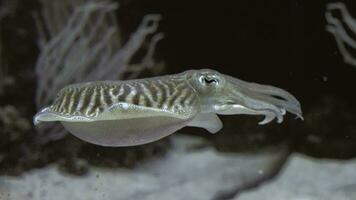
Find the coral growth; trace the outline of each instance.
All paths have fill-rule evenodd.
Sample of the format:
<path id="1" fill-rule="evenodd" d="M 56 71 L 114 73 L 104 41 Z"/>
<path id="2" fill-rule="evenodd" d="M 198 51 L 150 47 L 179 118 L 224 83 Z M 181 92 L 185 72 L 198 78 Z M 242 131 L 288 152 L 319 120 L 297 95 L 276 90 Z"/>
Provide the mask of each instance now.
<path id="1" fill-rule="evenodd" d="M 31 126 L 30 122 L 24 117 L 23 117 L 15 107 L 11 105 L 7 105 L 7 106 L 0 107 L 0 125 L 2 132 L 2 134 L 6 135 L 10 135 L 8 136 L 11 137 L 10 141 L 13 141 L 22 136 L 17 133 L 25 132 L 30 130 Z M 3 140 L 2 139 L 0 143 L 0 145 L 5 145 L 1 143 L 5 141 Z"/>
<path id="2" fill-rule="evenodd" d="M 0 1 L 0 44 L 1 48 L 0 77 L 0 174 L 18 175 L 27 170 L 38 167 L 42 167 L 54 162 L 59 163 L 62 169 L 76 174 L 85 174 L 88 164 L 100 165 L 108 167 L 122 166 L 131 167 L 141 160 L 150 156 L 164 153 L 169 145 L 166 139 L 157 143 L 134 148 L 120 149 L 102 148 L 82 142 L 69 135 L 63 138 L 62 129 L 55 130 L 53 126 L 48 128 L 51 132 L 41 129 L 39 134 L 31 124 L 32 117 L 37 109 L 35 104 L 41 107 L 50 102 L 53 97 L 51 93 L 72 82 L 96 79 L 102 76 L 102 79 L 134 77 L 140 72 L 145 69 L 144 73 L 158 73 L 163 63 L 154 63 L 153 56 L 156 43 L 163 37 L 162 33 L 154 34 L 158 27 L 159 15 L 147 15 L 137 30 L 128 41 L 123 41 L 116 19 L 116 12 L 117 4 L 106 1 L 82 0 L 66 0 L 62 1 L 40 0 L 38 5 L 35 1 L 15 0 Z M 135 65 L 131 60 L 132 56 L 138 59 L 143 51 L 148 53 Z M 35 59 L 38 55 L 38 47 L 41 53 L 37 60 L 37 77 L 34 76 Z M 38 11 L 42 12 L 34 19 L 30 17 Z M 37 21 L 38 35 L 33 31 Z M 35 102 L 35 90 L 37 90 L 37 102 Z M 140 52 L 133 56 L 139 48 Z"/>
<path id="3" fill-rule="evenodd" d="M 352 49 L 356 49 L 356 38 L 353 38 L 351 33 L 350 35 L 347 30 L 351 31 L 355 36 L 356 32 L 356 20 L 351 16 L 344 3 L 340 2 L 332 3 L 327 4 L 327 7 L 325 15 L 328 24 L 326 28 L 330 33 L 332 33 L 336 41 L 339 50 L 343 57 L 345 63 L 347 63 L 356 67 L 356 57 L 348 50 L 348 46 L 352 48 Z M 341 20 L 332 15 L 334 11 L 339 11 L 341 14 Z"/>
<path id="4" fill-rule="evenodd" d="M 36 102 L 38 109 L 50 104 L 59 90 L 66 85 L 77 82 L 100 80 L 114 80 L 128 78 L 135 78 L 145 69 L 150 69 L 162 65 L 157 63 L 152 59 L 157 42 L 163 38 L 163 33 L 155 33 L 158 27 L 158 23 L 160 19 L 160 15 L 154 14 L 146 15 L 137 29 L 125 43 L 121 39 L 119 27 L 116 21 L 115 12 L 118 6 L 116 3 L 112 3 L 105 1 L 65 1 L 60 3 L 56 1 L 42 0 L 42 9 L 43 23 L 37 18 L 40 36 L 39 43 L 41 51 L 36 64 L 37 87 Z M 57 127 L 55 129 L 53 125 L 49 127 L 45 127 L 39 130 L 50 139 L 62 138 L 63 129 Z M 140 62 L 136 64 L 132 64 L 133 57 L 145 44 L 147 36 L 151 36 L 145 55 Z"/>

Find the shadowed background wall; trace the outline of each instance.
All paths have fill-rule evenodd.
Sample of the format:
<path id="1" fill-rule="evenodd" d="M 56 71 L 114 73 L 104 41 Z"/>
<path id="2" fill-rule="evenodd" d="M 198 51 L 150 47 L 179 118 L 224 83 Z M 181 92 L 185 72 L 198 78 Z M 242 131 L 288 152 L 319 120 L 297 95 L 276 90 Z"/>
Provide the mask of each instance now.
<path id="1" fill-rule="evenodd" d="M 267 83 L 285 88 L 300 98 L 304 108 L 309 107 L 317 98 L 327 95 L 336 95 L 349 102 L 355 108 L 353 103 L 356 99 L 351 89 L 356 79 L 356 68 L 344 63 L 332 35 L 325 30 L 325 7 L 328 1 L 300 1 L 296 0 L 282 1 L 253 0 L 249 1 L 226 1 L 222 2 L 210 1 L 166 1 L 157 0 L 153 1 L 128 1 L 122 3 L 122 8 L 129 6 L 131 11 L 125 11 L 119 15 L 124 20 L 130 18 L 130 12 L 138 11 L 163 13 L 162 29 L 167 35 L 161 46 L 161 54 L 165 58 L 170 72 L 179 72 L 193 67 L 208 68 L 214 68 L 245 80 Z M 351 13 L 356 13 L 356 3 L 346 2 Z"/>

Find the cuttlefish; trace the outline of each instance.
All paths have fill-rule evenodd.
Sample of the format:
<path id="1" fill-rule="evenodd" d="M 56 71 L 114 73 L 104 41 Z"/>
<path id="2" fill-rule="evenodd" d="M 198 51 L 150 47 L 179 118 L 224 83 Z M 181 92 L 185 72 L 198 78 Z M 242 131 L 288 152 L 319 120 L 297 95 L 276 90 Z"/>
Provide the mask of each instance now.
<path id="1" fill-rule="evenodd" d="M 41 122 L 58 121 L 73 135 L 87 142 L 103 146 L 128 146 L 139 145 L 155 141 L 169 135 L 186 126 L 203 128 L 212 133 L 217 132 L 224 126 L 217 115 L 235 115 L 239 114 L 256 115 L 263 115 L 264 119 L 259 124 L 265 124 L 271 122 L 274 118 L 279 123 L 283 122 L 283 117 L 287 111 L 302 119 L 302 113 L 300 104 L 296 98 L 285 90 L 276 87 L 243 81 L 228 75 L 222 74 L 217 71 L 209 69 L 189 70 L 181 73 L 150 78 L 121 81 L 97 81 L 70 85 L 60 90 L 52 105 L 43 109 L 34 116 L 34 125 Z"/>

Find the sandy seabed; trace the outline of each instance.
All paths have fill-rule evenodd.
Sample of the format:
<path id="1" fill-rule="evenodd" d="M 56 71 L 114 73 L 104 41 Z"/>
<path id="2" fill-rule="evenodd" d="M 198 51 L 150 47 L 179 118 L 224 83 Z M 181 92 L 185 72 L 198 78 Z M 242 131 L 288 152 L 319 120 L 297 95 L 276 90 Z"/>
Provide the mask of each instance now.
<path id="1" fill-rule="evenodd" d="M 276 152 L 263 152 L 255 154 L 242 154 L 220 153 L 209 147 L 195 149 L 191 148 L 203 141 L 197 138 L 177 135 L 173 139 L 173 147 L 163 159 L 152 159 L 133 169 L 91 168 L 88 175 L 79 177 L 59 172 L 56 165 L 52 165 L 45 168 L 32 170 L 19 177 L 0 176 L 0 200 L 7 200 L 94 200 L 110 200 L 114 199 L 121 200 L 155 200 L 159 199 L 170 200 L 204 200 L 211 199 L 217 194 L 227 190 L 242 186 L 253 181 L 257 181 L 268 173 L 280 157 Z M 256 188 L 244 192 L 234 199 L 243 200 L 253 200 L 257 199 L 272 200 L 320 200 L 324 199 L 351 200 L 356 199 L 356 160 L 343 161 L 315 159 L 299 154 L 293 154 L 288 160 L 280 174 L 272 180 Z"/>

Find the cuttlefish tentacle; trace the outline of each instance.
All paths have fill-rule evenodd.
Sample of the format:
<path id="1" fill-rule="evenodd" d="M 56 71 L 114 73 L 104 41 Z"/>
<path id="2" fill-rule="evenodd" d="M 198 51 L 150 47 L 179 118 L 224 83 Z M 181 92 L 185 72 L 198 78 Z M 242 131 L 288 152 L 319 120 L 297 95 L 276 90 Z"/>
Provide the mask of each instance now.
<path id="1" fill-rule="evenodd" d="M 223 126 L 221 121 L 217 115 L 234 115 L 238 114 L 263 115 L 264 119 L 258 124 L 266 124 L 276 118 L 278 123 L 281 123 L 286 112 L 290 112 L 302 118 L 300 104 L 296 98 L 286 91 L 275 87 L 246 82 L 213 70 L 204 69 L 200 70 L 191 70 L 178 74 L 152 78 L 123 81 L 103 81 L 74 84 L 63 88 L 58 94 L 53 104 L 37 113 L 34 118 L 34 123 L 38 124 L 42 122 L 55 121 L 61 122 L 66 129 L 74 135 L 88 142 L 104 146 L 129 146 L 143 144 L 154 141 L 171 134 L 186 126 L 201 127 L 212 133 L 218 132 Z"/>
<path id="2" fill-rule="evenodd" d="M 273 107 L 271 109 L 275 114 L 279 123 L 283 121 L 283 115 L 285 115 L 287 111 L 293 114 L 302 119 L 303 119 L 302 115 L 301 108 L 299 101 L 292 95 L 288 92 L 279 88 L 273 86 L 267 85 L 263 85 L 255 83 L 246 82 L 227 75 L 225 75 L 225 78 L 233 83 L 238 89 L 239 93 L 243 94 L 253 100 L 246 101 L 246 104 L 255 109 L 259 109 L 256 105 L 267 108 L 268 106 L 262 104 L 268 104 Z M 255 102 L 258 101 L 258 103 Z"/>
<path id="3" fill-rule="evenodd" d="M 282 109 L 279 114 L 278 112 L 269 109 L 261 110 L 255 110 L 245 107 L 241 105 L 233 105 L 233 106 L 226 110 L 222 110 L 218 112 L 218 114 L 225 115 L 235 115 L 239 114 L 252 115 L 263 115 L 264 117 L 264 119 L 257 124 L 262 125 L 269 123 L 275 118 L 277 118 L 277 122 L 280 123 L 283 121 L 283 114 L 284 116 Z"/>

